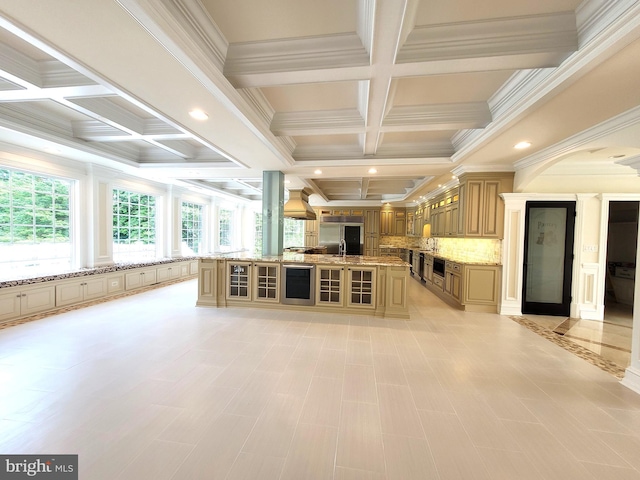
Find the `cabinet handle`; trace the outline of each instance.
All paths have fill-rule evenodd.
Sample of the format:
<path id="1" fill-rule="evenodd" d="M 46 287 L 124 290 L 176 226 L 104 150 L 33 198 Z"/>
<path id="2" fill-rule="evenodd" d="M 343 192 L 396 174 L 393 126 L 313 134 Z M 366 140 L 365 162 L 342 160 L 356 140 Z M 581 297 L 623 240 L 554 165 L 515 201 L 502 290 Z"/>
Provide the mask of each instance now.
<path id="1" fill-rule="evenodd" d="M 23 294 L 20 296 L 25 297 L 27 296 L 27 294 Z"/>
<path id="2" fill-rule="evenodd" d="M 16 297 L 19 298 L 23 295 L 20 294 L 17 294 Z"/>

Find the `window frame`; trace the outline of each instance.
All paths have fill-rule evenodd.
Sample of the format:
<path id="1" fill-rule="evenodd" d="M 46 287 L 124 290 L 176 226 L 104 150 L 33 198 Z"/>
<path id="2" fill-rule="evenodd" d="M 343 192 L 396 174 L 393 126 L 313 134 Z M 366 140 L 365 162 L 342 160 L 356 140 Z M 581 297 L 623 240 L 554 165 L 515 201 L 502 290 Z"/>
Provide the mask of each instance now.
<path id="1" fill-rule="evenodd" d="M 112 258 L 115 263 L 126 263 L 138 260 L 155 260 L 161 257 L 162 239 L 162 235 L 161 220 L 162 216 L 161 201 L 162 195 L 152 191 L 144 191 L 140 189 L 132 188 L 127 185 L 114 185 L 111 192 L 112 206 L 111 210 L 112 214 Z M 154 238 L 153 249 L 148 249 L 132 250 L 124 255 L 121 249 L 117 248 L 117 244 L 115 237 L 118 229 L 117 222 L 118 217 L 115 212 L 116 204 L 115 192 L 124 192 L 142 197 L 154 198 L 154 214 L 153 218 L 154 228 Z M 138 229 L 140 222 L 140 217 L 133 217 L 138 219 L 137 224 Z M 129 227 L 137 227 L 131 224 Z"/>
<path id="2" fill-rule="evenodd" d="M 62 174 L 55 169 L 45 168 L 38 170 L 26 168 L 22 165 L 14 165 L 3 162 L 0 166 L 0 170 L 7 171 L 10 178 L 16 175 L 23 175 L 31 177 L 30 189 L 18 188 L 13 186 L 7 191 L 9 202 L 8 223 L 11 240 L 2 244 L 16 246 L 59 245 L 67 252 L 63 255 L 57 254 L 27 258 L 21 255 L 19 260 L 15 260 L 15 254 L 7 257 L 13 260 L 1 263 L 5 276 L 12 275 L 21 277 L 28 276 L 32 277 L 53 274 L 77 269 L 79 256 L 77 252 L 78 242 L 78 230 L 77 226 L 78 208 L 77 195 L 79 180 L 70 176 Z M 30 227 L 33 234 L 30 241 L 20 242 L 15 239 L 14 200 L 16 191 L 29 192 L 31 197 L 28 210 L 32 220 Z M 52 230 L 52 243 L 43 238 L 37 239 L 38 228 Z M 36 181 L 39 177 L 51 183 L 48 193 L 39 188 Z M 48 208 L 38 207 L 38 193 L 41 200 L 46 196 L 52 197 Z M 49 214 L 52 224 L 38 226 L 37 221 L 39 213 L 41 218 Z M 66 198 L 65 208 L 57 210 L 57 196 Z M 61 211 L 67 219 L 61 220 L 67 224 L 56 227 L 57 217 Z M 56 183 L 62 183 L 66 193 L 57 192 Z M 65 230 L 64 236 L 61 240 L 55 241 L 58 237 L 56 230 Z M 23 228 L 29 227 L 24 223 Z M 29 248 L 30 252 L 35 249 Z"/>

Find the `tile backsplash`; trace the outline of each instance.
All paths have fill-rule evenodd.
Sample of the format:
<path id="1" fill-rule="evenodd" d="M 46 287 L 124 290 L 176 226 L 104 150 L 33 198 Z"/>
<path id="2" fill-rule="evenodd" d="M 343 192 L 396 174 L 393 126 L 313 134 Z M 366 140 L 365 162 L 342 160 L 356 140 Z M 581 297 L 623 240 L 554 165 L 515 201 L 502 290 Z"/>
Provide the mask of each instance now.
<path id="1" fill-rule="evenodd" d="M 402 248 L 418 248 L 424 250 L 435 250 L 445 257 L 454 258 L 460 261 L 466 261 L 496 263 L 497 264 L 501 263 L 502 247 L 502 241 L 497 239 L 442 238 L 407 237 L 403 236 L 380 236 L 380 246 L 392 246 Z"/>
<path id="2" fill-rule="evenodd" d="M 502 241 L 497 239 L 481 239 L 459 238 L 431 238 L 433 239 L 422 238 L 420 241 L 420 246 L 425 249 L 434 248 L 442 255 L 446 257 L 458 259 L 460 261 L 467 261 L 497 263 L 501 263 L 502 249 Z"/>

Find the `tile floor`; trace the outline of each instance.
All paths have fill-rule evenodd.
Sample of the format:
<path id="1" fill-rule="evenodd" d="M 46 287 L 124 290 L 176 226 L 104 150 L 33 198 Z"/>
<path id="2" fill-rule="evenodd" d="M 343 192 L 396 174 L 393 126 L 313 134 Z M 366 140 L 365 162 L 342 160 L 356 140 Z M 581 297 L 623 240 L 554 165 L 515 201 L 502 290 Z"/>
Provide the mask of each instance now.
<path id="1" fill-rule="evenodd" d="M 0 453 L 78 453 L 82 480 L 296 479 L 376 480 L 389 479 L 564 479 L 640 479 L 640 396 L 619 384 L 617 379 L 504 316 L 454 311 L 412 279 L 409 283 L 411 321 L 385 320 L 359 316 L 254 309 L 212 309 L 195 307 L 196 281 L 185 282 L 0 330 Z"/>

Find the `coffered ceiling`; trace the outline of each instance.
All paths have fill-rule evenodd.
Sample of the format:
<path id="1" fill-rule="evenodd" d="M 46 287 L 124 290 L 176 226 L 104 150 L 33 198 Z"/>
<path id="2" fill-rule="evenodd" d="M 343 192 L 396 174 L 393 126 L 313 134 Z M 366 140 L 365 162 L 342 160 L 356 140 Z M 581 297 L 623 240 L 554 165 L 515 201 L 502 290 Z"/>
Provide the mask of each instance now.
<path id="1" fill-rule="evenodd" d="M 283 170 L 291 188 L 310 187 L 313 203 L 335 202 L 373 204 L 390 201 L 407 202 L 429 195 L 464 171 L 545 171 L 582 171 L 580 164 L 596 161 L 589 145 L 598 143 L 598 170 L 610 166 L 623 174 L 636 175 L 634 158 L 640 154 L 640 135 L 617 135 L 622 130 L 640 132 L 640 40 L 640 2 L 629 0 L 489 0 L 312 0 L 84 0 L 81 5 L 71 0 L 43 4 L 21 0 L 0 1 L 0 140 L 8 151 L 61 157 L 103 164 L 133 174 L 250 200 L 259 200 L 263 170 Z M 206 121 L 193 120 L 187 112 L 197 107 L 209 114 Z M 512 149 L 522 139 L 533 143 L 526 152 Z M 618 157 L 603 156 L 614 149 Z"/>

